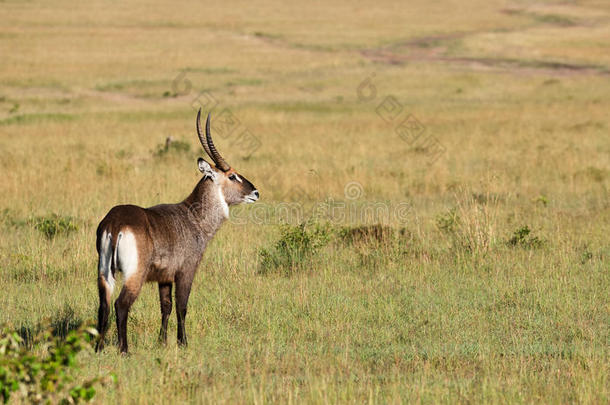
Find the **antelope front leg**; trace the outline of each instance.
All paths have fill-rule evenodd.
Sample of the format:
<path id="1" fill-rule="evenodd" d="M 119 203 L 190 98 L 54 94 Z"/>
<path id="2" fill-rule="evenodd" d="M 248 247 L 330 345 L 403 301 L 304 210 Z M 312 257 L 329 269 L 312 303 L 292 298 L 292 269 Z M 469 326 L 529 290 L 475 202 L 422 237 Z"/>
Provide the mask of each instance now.
<path id="1" fill-rule="evenodd" d="M 186 346 L 187 344 L 187 339 L 185 329 L 185 321 L 187 310 L 187 306 L 191 288 L 193 277 L 183 276 L 176 278 L 176 302 L 177 324 L 177 340 L 179 345 Z"/>
<path id="2" fill-rule="evenodd" d="M 167 344 L 167 331 L 168 319 L 171 313 L 172 309 L 172 283 L 159 283 L 159 291 L 160 303 L 162 318 L 161 327 L 159 337 L 159 341 L 163 344 Z"/>

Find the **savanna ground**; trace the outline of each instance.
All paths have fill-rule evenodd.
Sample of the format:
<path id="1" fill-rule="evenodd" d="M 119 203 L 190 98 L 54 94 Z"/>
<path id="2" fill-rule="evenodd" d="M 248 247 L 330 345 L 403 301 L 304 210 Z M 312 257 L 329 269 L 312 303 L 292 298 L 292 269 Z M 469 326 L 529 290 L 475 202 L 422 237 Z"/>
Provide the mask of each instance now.
<path id="1" fill-rule="evenodd" d="M 234 132 L 214 126 L 217 146 L 233 166 L 260 188 L 261 202 L 238 210 L 209 246 L 194 283 L 187 320 L 188 349 L 175 344 L 175 319 L 172 313 L 168 347 L 157 344 L 160 314 L 156 284 L 147 284 L 133 308 L 128 322 L 131 356 L 118 356 L 113 318 L 109 345 L 101 355 L 81 354 L 84 376 L 116 371 L 119 383 L 99 392 L 96 401 L 134 403 L 168 402 L 253 403 L 276 402 L 607 403 L 609 399 L 610 175 L 610 3 L 604 0 L 552 1 L 324 2 L 213 2 L 181 4 L 154 2 L 5 1 L 0 2 L 0 290 L 0 321 L 29 332 L 48 319 L 68 329 L 95 319 L 97 307 L 95 233 L 97 223 L 114 204 L 133 203 L 144 206 L 182 200 L 197 182 L 196 157 L 202 154 L 194 132 L 195 107 L 214 108 L 213 120 L 229 113 L 241 123 Z M 307 221 L 304 231 L 279 226 Z M 379 222 L 388 228 L 346 228 Z M 163 145 L 169 135 L 175 140 L 166 151 Z"/>

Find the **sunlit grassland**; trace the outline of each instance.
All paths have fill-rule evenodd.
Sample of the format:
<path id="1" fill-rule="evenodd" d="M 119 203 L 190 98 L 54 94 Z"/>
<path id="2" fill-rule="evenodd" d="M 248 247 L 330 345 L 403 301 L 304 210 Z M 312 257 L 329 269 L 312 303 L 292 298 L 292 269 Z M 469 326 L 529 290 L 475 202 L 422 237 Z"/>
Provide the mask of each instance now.
<path id="1" fill-rule="evenodd" d="M 114 369 L 119 383 L 98 393 L 98 401 L 135 403 L 164 402 L 370 402 L 607 403 L 609 395 L 610 292 L 610 140 L 610 10 L 605 1 L 559 2 L 491 1 L 389 2 L 373 6 L 348 2 L 282 5 L 250 2 L 172 5 L 146 2 L 47 3 L 10 1 L 0 2 L 0 289 L 0 322 L 31 330 L 46 318 L 76 323 L 94 321 L 97 307 L 95 233 L 98 222 L 113 205 L 127 202 L 144 206 L 183 200 L 199 179 L 195 159 L 202 154 L 195 135 L 193 102 L 203 90 L 218 102 L 212 119 L 227 107 L 260 142 L 260 149 L 244 150 L 234 136 L 214 138 L 226 160 L 259 188 L 266 214 L 262 222 L 255 205 L 238 210 L 248 222 L 228 221 L 208 248 L 193 287 L 187 320 L 188 349 L 175 346 L 175 318 L 171 317 L 168 347 L 156 344 L 160 318 L 156 285 L 147 285 L 134 306 L 128 323 L 131 357 L 121 358 L 111 343 L 101 355 L 82 355 L 86 375 Z M 260 249 L 272 247 L 281 234 L 280 222 L 299 223 L 295 217 L 286 218 L 277 207 L 286 202 L 302 204 L 304 214 L 328 199 L 360 207 L 379 201 L 389 207 L 410 204 L 406 218 L 380 218 L 396 232 L 389 240 L 350 244 L 336 236 L 341 228 L 360 221 L 331 222 L 329 243 L 291 272 L 260 272 Z M 385 97 L 394 96 L 425 128 L 446 150 L 433 164 L 428 149 L 402 140 L 376 110 Z M 78 230 L 48 238 L 36 227 L 37 219 L 54 214 L 73 220 Z M 189 151 L 156 154 L 168 136 L 190 144 Z M 527 226 L 540 243 L 508 243 L 515 232 Z M 369 77 L 377 90 L 373 101 L 362 100 L 357 89 Z M 355 181 L 363 188 L 357 200 L 347 199 L 345 187 Z M 112 323 L 110 343 L 117 341 Z"/>

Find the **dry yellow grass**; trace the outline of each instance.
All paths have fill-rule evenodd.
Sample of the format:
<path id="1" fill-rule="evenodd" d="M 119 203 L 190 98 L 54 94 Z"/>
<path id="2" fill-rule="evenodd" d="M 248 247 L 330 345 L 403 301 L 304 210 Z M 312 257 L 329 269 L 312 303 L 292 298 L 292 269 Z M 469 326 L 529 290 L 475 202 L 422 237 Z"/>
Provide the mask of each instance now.
<path id="1" fill-rule="evenodd" d="M 156 340 L 160 319 L 156 286 L 147 286 L 135 305 L 128 325 L 132 356 L 120 359 L 111 346 L 101 355 L 83 355 L 86 374 L 115 369 L 120 383 L 98 394 L 99 402 L 148 403 L 162 398 L 164 402 L 447 402 L 568 402 L 603 403 L 608 401 L 610 178 L 610 59 L 610 5 L 606 2 L 443 1 L 432 4 L 426 1 L 365 3 L 187 2 L 0 2 L 0 213 L 0 322 L 28 328 L 71 311 L 74 322 L 94 320 L 97 302 L 94 233 L 98 222 L 113 204 L 132 203 L 144 206 L 182 200 L 197 182 L 196 157 L 201 154 L 194 132 L 195 106 L 213 96 L 215 119 L 227 108 L 260 143 L 260 148 L 241 148 L 236 134 L 215 139 L 226 159 L 260 188 L 266 223 L 228 221 L 209 248 L 194 284 L 187 322 L 190 347 L 157 347 Z M 393 208 L 408 202 L 409 216 L 387 218 L 392 228 L 405 228 L 409 238 L 383 246 L 349 246 L 336 239 L 291 276 L 259 273 L 259 249 L 272 246 L 279 233 L 283 202 L 300 203 L 305 211 L 328 198 L 361 211 L 377 201 Z M 410 145 L 395 132 L 400 120 L 411 113 L 445 152 L 431 164 L 432 150 L 419 140 Z M 49 240 L 32 226 L 31 218 L 52 214 L 75 218 L 79 231 Z M 540 247 L 507 244 L 514 231 L 526 225 L 544 242 Z M 190 152 L 154 156 L 168 135 L 190 144 Z M 392 96 L 402 107 L 400 118 L 388 123 L 378 114 Z M 371 100 L 363 99 L 361 84 L 369 78 L 377 93 Z M 355 182 L 362 192 L 354 201 L 346 197 L 346 186 Z M 237 212 L 251 219 L 262 212 L 253 206 Z"/>

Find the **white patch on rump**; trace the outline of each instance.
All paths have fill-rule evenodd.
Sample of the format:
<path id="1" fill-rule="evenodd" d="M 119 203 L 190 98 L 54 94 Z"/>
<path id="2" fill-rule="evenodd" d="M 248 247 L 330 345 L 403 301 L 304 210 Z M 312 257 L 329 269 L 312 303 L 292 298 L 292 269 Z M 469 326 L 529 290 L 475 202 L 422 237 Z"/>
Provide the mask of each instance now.
<path id="1" fill-rule="evenodd" d="M 98 271 L 105 281 L 108 286 L 110 295 L 111 295 L 114 289 L 115 284 L 115 280 L 112 273 L 111 268 L 112 252 L 111 241 L 112 237 L 110 233 L 104 231 L 100 243 L 99 260 L 98 267 Z"/>
<path id="2" fill-rule="evenodd" d="M 131 276 L 137 272 L 138 266 L 138 254 L 135 235 L 131 232 L 127 230 L 119 233 L 116 249 L 116 252 L 118 260 L 117 266 L 123 273 L 126 282 Z"/>
<path id="3" fill-rule="evenodd" d="M 224 195 L 220 186 L 218 188 L 218 195 L 221 205 L 224 217 L 227 218 L 229 217 L 229 208 L 224 196 Z"/>

